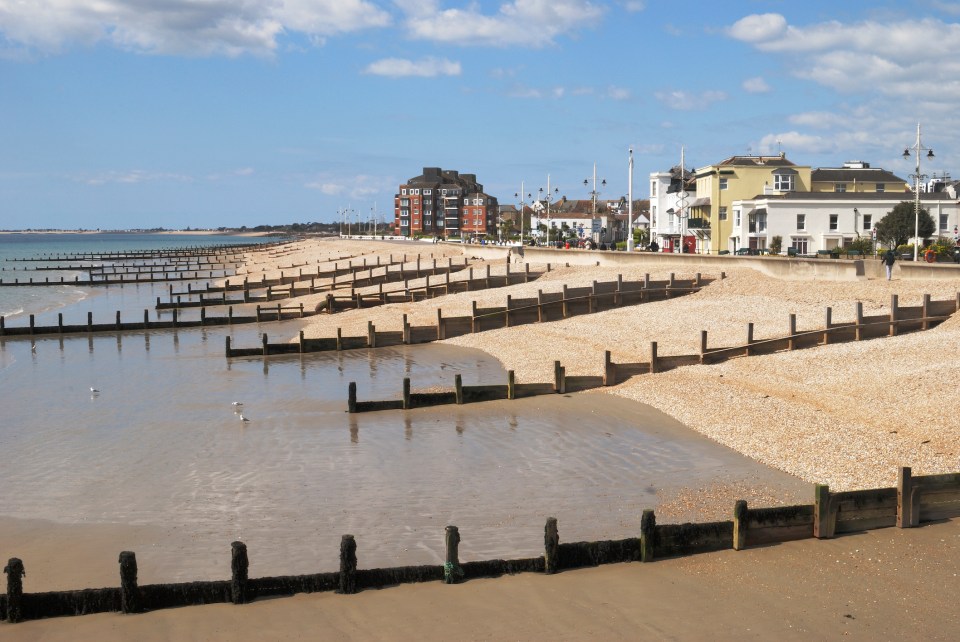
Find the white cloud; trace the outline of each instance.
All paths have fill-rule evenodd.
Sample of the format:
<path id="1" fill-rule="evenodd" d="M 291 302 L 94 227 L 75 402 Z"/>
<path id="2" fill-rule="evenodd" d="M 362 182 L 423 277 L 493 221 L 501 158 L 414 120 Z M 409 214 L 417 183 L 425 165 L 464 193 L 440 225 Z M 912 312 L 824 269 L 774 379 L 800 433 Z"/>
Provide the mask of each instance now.
<path id="1" fill-rule="evenodd" d="M 55 53 L 72 45 L 93 45 L 104 42 L 120 48 L 141 53 L 187 55 L 214 55 L 269 54 L 276 50 L 278 38 L 286 32 L 302 33 L 318 41 L 326 36 L 389 24 L 391 16 L 366 0 L 286 0 L 271 2 L 251 0 L 95 0 L 29 0 L 0 0 L 0 33 L 10 46 Z"/>
<path id="2" fill-rule="evenodd" d="M 368 65 L 364 72 L 369 74 L 396 77 L 408 77 L 413 76 L 420 77 L 457 76 L 461 75 L 461 66 L 459 62 L 429 57 L 416 61 L 398 58 L 390 58 L 379 60 Z"/>
<path id="3" fill-rule="evenodd" d="M 345 191 L 346 187 L 341 184 L 333 182 L 316 181 L 312 181 L 305 184 L 308 189 L 313 189 L 321 191 L 324 194 L 330 196 L 336 196 L 341 194 Z"/>
<path id="4" fill-rule="evenodd" d="M 754 78 L 749 78 L 743 81 L 742 88 L 749 93 L 767 93 L 772 89 L 762 77 L 752 77 Z"/>
<path id="5" fill-rule="evenodd" d="M 626 0 L 623 4 L 625 10 L 632 13 L 644 11 L 646 7 L 646 3 L 641 0 Z"/>
<path id="6" fill-rule="evenodd" d="M 305 183 L 304 188 L 318 190 L 328 196 L 341 196 L 361 200 L 381 193 L 383 185 L 391 185 L 397 182 L 390 178 L 370 176 L 362 174 L 350 177 L 342 177 L 324 176 Z"/>
<path id="7" fill-rule="evenodd" d="M 728 32 L 733 38 L 748 42 L 757 42 L 770 41 L 781 36 L 787 30 L 787 23 L 785 18 L 778 14 L 756 14 L 742 18 L 729 28 Z"/>
<path id="8" fill-rule="evenodd" d="M 440 9 L 437 0 L 422 3 L 403 0 L 396 3 L 407 12 L 406 28 L 413 38 L 460 45 L 513 46 L 539 47 L 551 44 L 560 36 L 574 33 L 583 28 L 595 26 L 606 11 L 604 7 L 585 0 L 516 0 L 501 5 L 495 15 L 484 15 L 476 3 L 464 9 Z"/>
<path id="9" fill-rule="evenodd" d="M 761 139 L 758 146 L 761 154 L 772 154 L 782 149 L 791 153 L 797 152 L 804 153 L 830 153 L 836 151 L 836 145 L 833 139 L 826 139 L 819 136 L 813 136 L 793 131 L 776 134 L 768 134 Z"/>
<path id="10" fill-rule="evenodd" d="M 633 96 L 629 89 L 615 86 L 611 86 L 607 88 L 606 97 L 612 100 L 619 101 L 624 101 L 628 100 Z"/>
<path id="11" fill-rule="evenodd" d="M 693 93 L 682 90 L 667 91 L 655 92 L 655 98 L 662 103 L 672 109 L 685 111 L 705 109 L 713 103 L 726 100 L 728 95 L 723 91 L 710 90 L 698 93 Z"/>
<path id="12" fill-rule="evenodd" d="M 136 169 L 119 171 L 115 170 L 107 171 L 91 175 L 81 175 L 74 178 L 88 185 L 95 186 L 110 184 L 134 184 L 163 181 L 188 182 L 193 182 L 193 178 L 187 175 L 167 172 L 154 172 Z"/>

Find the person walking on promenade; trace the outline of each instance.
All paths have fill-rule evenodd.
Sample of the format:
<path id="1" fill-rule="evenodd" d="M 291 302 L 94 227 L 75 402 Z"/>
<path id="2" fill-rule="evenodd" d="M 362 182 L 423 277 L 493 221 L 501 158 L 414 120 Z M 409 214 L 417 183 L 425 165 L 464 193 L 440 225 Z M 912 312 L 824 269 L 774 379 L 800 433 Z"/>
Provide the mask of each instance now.
<path id="1" fill-rule="evenodd" d="M 892 269 L 894 264 L 896 260 L 896 252 L 891 248 L 886 251 L 883 257 L 883 262 L 886 268 L 886 275 L 888 282 L 892 277 Z"/>

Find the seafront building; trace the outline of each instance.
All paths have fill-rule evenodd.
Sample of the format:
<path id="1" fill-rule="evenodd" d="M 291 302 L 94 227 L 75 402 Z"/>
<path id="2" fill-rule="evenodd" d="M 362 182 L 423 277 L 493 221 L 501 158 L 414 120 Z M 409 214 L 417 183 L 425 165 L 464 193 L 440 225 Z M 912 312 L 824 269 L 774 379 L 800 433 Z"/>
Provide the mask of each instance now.
<path id="1" fill-rule="evenodd" d="M 478 183 L 474 174 L 461 174 L 455 170 L 445 170 L 435 167 L 425 167 L 421 175 L 411 178 L 399 186 L 398 191 L 395 195 L 395 209 L 394 234 L 401 236 L 470 237 L 495 234 L 499 210 L 497 198 L 484 192 L 482 184 Z"/>
<path id="2" fill-rule="evenodd" d="M 685 251 L 708 253 L 730 253 L 767 250 L 774 236 L 782 237 L 782 252 L 809 255 L 844 247 L 860 237 L 874 235 L 874 225 L 900 202 L 913 201 L 915 196 L 903 178 L 862 161 L 850 161 L 837 168 L 815 168 L 797 165 L 781 153 L 775 156 L 735 156 L 695 170 L 692 181 L 687 171 L 678 168 L 650 174 L 652 233 L 664 251 L 679 251 L 681 237 Z M 937 225 L 937 235 L 955 236 L 960 222 L 956 192 L 946 184 L 939 184 L 920 194 L 921 207 L 928 211 Z"/>

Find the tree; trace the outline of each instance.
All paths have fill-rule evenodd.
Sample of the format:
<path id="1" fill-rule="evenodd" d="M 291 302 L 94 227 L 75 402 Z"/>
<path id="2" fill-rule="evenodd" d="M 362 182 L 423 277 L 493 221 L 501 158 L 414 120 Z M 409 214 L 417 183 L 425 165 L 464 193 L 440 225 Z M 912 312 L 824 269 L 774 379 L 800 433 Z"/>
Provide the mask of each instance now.
<path id="1" fill-rule="evenodd" d="M 878 242 L 885 244 L 890 244 L 895 247 L 905 244 L 914 237 L 915 225 L 915 203 L 905 201 L 898 204 L 879 221 L 875 226 Z M 934 234 L 936 227 L 934 220 L 925 209 L 921 208 L 917 220 L 918 234 L 921 240 Z"/>

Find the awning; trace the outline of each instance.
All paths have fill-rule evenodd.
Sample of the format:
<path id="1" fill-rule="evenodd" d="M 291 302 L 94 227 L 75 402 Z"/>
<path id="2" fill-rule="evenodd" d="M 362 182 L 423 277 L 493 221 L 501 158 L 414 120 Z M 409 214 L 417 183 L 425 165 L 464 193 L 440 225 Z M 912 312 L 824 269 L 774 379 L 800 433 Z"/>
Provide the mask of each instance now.
<path id="1" fill-rule="evenodd" d="M 696 199 L 691 206 L 694 207 L 708 206 L 711 205 L 711 201 L 710 197 L 704 197 Z"/>

